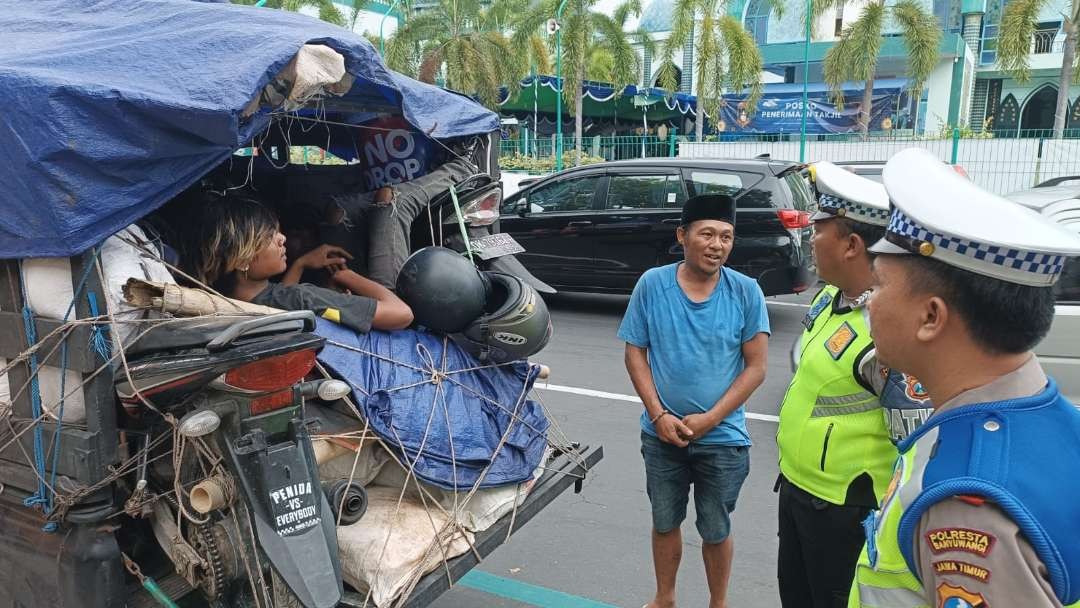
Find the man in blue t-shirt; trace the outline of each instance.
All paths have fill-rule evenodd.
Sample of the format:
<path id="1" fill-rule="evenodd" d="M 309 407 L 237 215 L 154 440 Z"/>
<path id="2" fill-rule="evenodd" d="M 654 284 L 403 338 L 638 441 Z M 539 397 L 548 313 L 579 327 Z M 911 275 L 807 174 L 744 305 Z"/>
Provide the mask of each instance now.
<path id="1" fill-rule="evenodd" d="M 676 236 L 684 249 L 684 262 L 648 270 L 637 283 L 618 334 L 626 343 L 625 362 L 632 381 L 646 408 L 641 418 L 641 441 L 653 521 L 652 546 L 657 594 L 646 608 L 669 608 L 675 606 L 675 582 L 682 551 L 681 524 L 685 518 L 690 486 L 695 486 L 696 525 L 703 541 L 702 551 L 711 599 L 709 608 L 724 608 L 733 552 L 729 517 L 749 469 L 750 438 L 746 428 L 743 404 L 765 379 L 769 322 L 763 294 L 755 280 L 723 266 L 734 243 L 735 200 L 725 195 L 701 195 L 686 201 Z"/>

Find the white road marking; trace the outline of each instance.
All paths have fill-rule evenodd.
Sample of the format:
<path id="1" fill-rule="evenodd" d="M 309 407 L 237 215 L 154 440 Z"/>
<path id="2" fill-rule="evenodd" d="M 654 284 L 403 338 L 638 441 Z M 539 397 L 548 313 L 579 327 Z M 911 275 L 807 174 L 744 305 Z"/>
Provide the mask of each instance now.
<path id="1" fill-rule="evenodd" d="M 773 305 L 804 308 L 809 308 L 809 304 L 805 304 L 772 300 L 766 300 L 766 305 Z"/>
<path id="2" fill-rule="evenodd" d="M 616 401 L 622 401 L 640 404 L 641 402 L 640 398 L 634 395 L 629 395 L 583 388 L 574 387 L 559 385 L 535 383 L 535 388 L 556 392 L 560 392 Z M 750 419 L 772 422 L 778 422 L 778 416 L 750 412 L 746 412 L 745 416 Z"/>

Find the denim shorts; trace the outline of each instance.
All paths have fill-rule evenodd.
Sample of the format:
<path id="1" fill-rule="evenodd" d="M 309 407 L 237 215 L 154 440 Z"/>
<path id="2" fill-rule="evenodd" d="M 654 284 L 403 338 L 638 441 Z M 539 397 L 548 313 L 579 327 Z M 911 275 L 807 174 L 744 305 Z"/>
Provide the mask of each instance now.
<path id="1" fill-rule="evenodd" d="M 694 485 L 694 497 L 697 516 L 696 527 L 705 543 L 722 543 L 730 533 L 730 513 L 734 511 L 741 487 L 749 472 L 749 446 L 706 445 L 693 442 L 682 448 L 665 442 L 643 431 L 641 437 L 646 474 L 646 486 L 652 509 L 653 529 L 662 534 L 678 528 L 685 519 L 690 487 Z"/>

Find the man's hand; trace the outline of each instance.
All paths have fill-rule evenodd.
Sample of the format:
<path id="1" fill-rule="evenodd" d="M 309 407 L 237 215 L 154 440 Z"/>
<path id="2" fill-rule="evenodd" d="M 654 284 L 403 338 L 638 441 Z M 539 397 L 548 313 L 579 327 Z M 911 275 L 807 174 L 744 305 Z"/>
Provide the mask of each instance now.
<path id="1" fill-rule="evenodd" d="M 701 438 L 708 434 L 711 430 L 717 426 L 718 422 L 714 422 L 709 414 L 705 413 L 698 413 L 684 416 L 682 420 L 683 425 L 690 430 L 692 434 L 691 438 Z"/>
<path id="2" fill-rule="evenodd" d="M 324 244 L 304 254 L 298 261 L 303 268 L 308 269 L 321 269 L 326 268 L 333 272 L 344 268 L 349 260 L 353 259 L 353 256 L 340 247 Z"/>
<path id="3" fill-rule="evenodd" d="M 674 415 L 668 413 L 663 415 L 653 423 L 658 436 L 663 441 L 681 447 L 686 447 L 691 439 L 695 438 L 695 433 Z"/>

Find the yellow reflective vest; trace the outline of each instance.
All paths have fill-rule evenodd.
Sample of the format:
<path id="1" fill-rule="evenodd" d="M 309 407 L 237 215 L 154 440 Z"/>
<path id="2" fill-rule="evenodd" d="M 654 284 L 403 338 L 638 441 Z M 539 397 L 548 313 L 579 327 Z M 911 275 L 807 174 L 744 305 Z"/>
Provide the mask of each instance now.
<path id="1" fill-rule="evenodd" d="M 781 472 L 791 483 L 817 497 L 834 504 L 844 504 L 849 486 L 856 478 L 865 473 L 872 478 L 875 498 L 879 499 L 885 492 L 898 453 L 891 440 L 883 411 L 878 399 L 862 378 L 859 367 L 873 347 L 863 307 L 851 309 L 839 305 L 840 292 L 836 287 L 828 286 L 816 296 L 804 321 L 804 331 L 801 337 L 799 366 L 785 396 L 780 410 L 777 437 Z"/>

